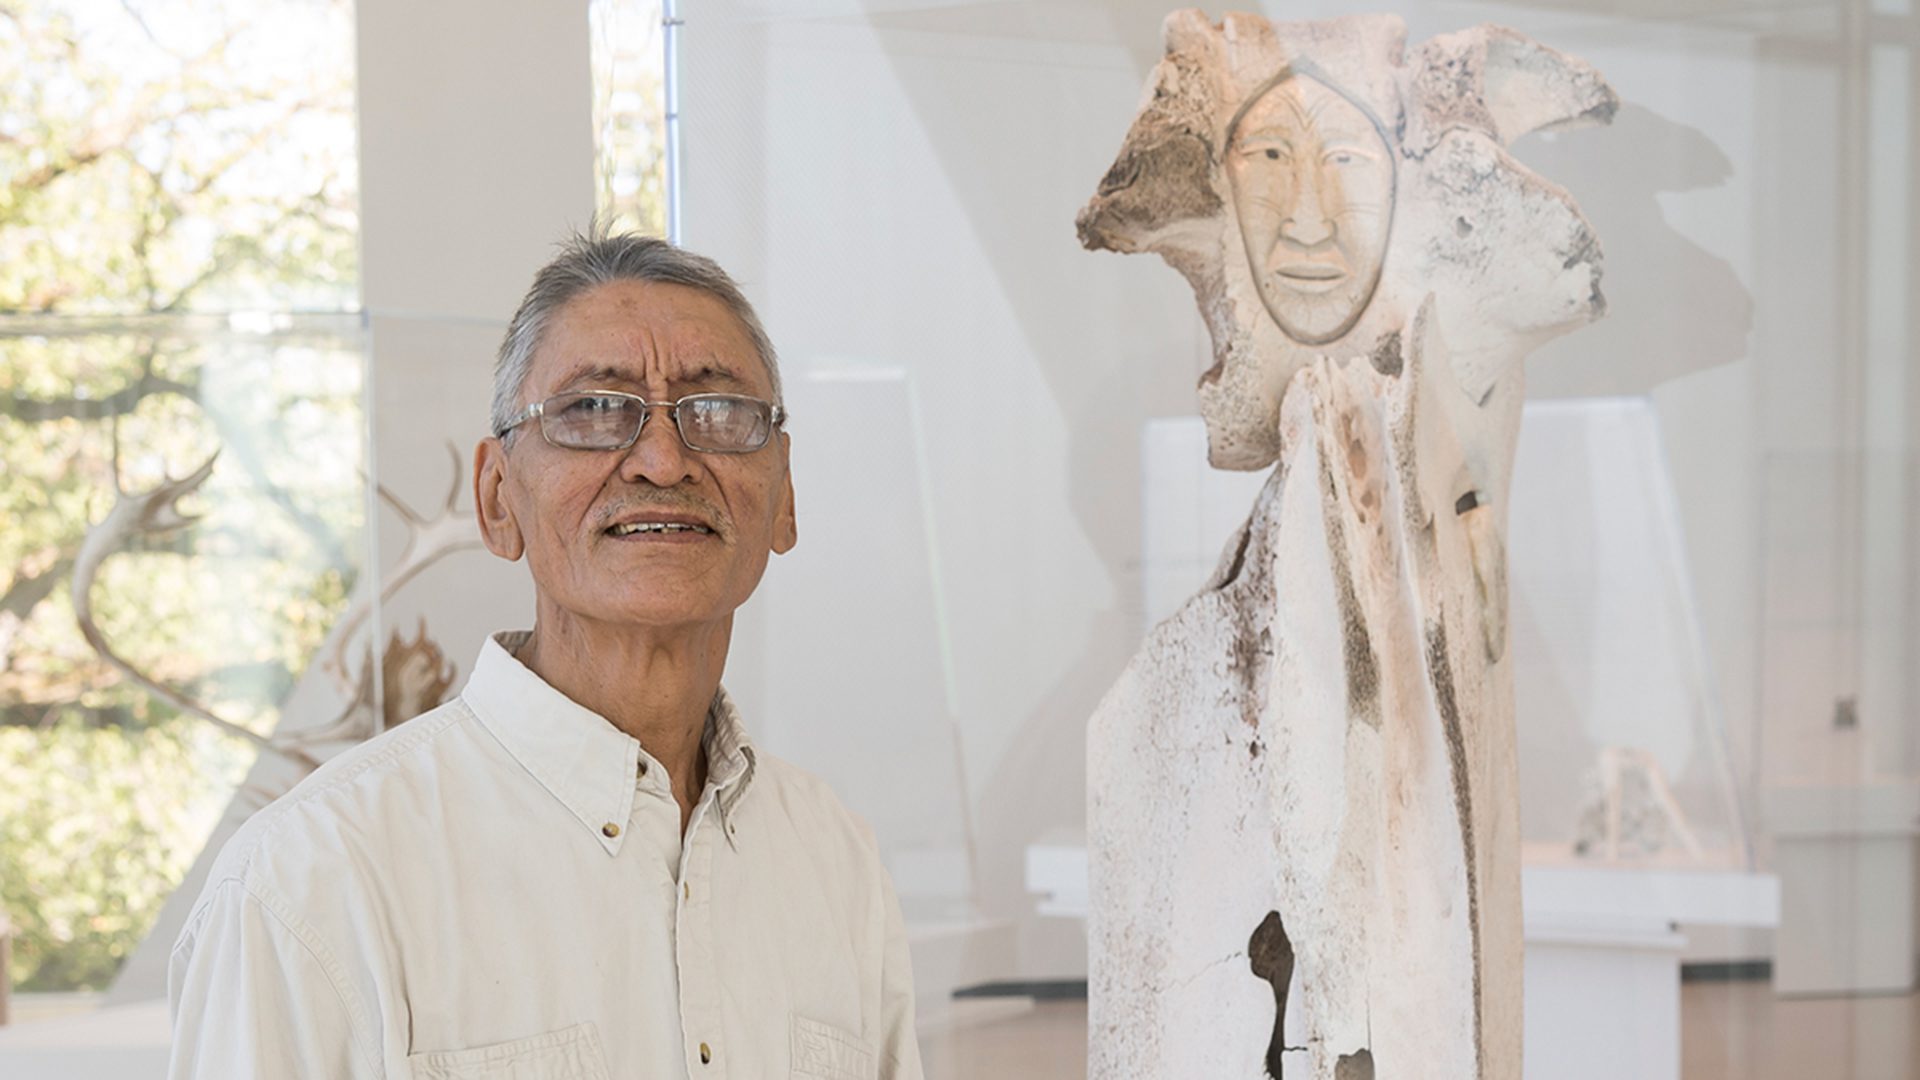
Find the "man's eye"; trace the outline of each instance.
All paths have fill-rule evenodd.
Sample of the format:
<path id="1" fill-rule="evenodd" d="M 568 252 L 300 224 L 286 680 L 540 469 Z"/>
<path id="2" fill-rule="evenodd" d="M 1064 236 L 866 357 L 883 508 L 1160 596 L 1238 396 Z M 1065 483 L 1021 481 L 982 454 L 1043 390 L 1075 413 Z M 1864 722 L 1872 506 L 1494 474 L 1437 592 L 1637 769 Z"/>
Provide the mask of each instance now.
<path id="1" fill-rule="evenodd" d="M 578 399 L 567 408 L 567 412 L 579 414 L 615 412 L 623 410 L 626 404 L 625 399 L 602 396 L 587 396 Z"/>

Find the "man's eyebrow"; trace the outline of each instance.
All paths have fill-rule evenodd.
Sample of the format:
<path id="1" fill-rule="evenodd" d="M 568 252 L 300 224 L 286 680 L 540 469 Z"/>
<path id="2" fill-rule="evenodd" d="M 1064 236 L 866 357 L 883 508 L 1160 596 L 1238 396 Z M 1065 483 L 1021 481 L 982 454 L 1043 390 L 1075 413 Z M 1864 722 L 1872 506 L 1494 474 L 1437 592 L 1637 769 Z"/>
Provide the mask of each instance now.
<path id="1" fill-rule="evenodd" d="M 637 381 L 618 369 L 603 365 L 590 368 L 585 367 L 577 368 L 556 385 L 563 389 L 573 387 L 583 383 L 605 384 L 612 383 L 635 385 Z"/>
<path id="2" fill-rule="evenodd" d="M 691 383 L 720 384 L 736 388 L 748 388 L 749 384 L 745 380 L 728 369 L 716 367 L 709 364 L 702 367 L 688 376 L 677 380 Z"/>
<path id="3" fill-rule="evenodd" d="M 571 374 L 557 385 L 563 390 L 584 384 L 637 386 L 641 383 L 630 374 L 611 366 L 600 365 L 576 368 Z M 706 384 L 719 384 L 734 388 L 751 388 L 748 382 L 730 370 L 708 363 L 683 376 L 675 376 L 672 381 L 683 383 Z"/>

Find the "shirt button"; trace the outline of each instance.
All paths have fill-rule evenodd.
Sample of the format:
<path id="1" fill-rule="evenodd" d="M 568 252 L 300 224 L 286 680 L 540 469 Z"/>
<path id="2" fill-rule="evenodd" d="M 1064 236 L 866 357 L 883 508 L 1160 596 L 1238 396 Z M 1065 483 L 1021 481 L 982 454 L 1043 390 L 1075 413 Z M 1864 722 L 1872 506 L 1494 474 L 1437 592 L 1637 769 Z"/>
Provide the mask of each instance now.
<path id="1" fill-rule="evenodd" d="M 704 1064 L 710 1063 L 712 1055 L 708 1043 L 702 1042 L 699 1048 L 701 1062 Z"/>
<path id="2" fill-rule="evenodd" d="M 602 830 L 603 835 L 609 838 L 615 838 L 619 836 L 621 830 L 617 824 L 609 822 L 603 825 Z"/>

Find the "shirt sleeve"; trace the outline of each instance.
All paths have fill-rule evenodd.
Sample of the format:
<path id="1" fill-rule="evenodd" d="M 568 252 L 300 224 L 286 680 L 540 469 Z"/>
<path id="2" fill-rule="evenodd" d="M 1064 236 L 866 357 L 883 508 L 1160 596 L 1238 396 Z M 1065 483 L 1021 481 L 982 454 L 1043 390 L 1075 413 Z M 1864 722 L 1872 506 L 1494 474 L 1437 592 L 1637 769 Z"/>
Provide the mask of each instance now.
<path id="1" fill-rule="evenodd" d="M 272 1077 L 290 1080 L 377 1080 L 384 1072 L 366 1044 L 362 1017 L 337 980 L 337 965 L 291 927 L 284 914 L 236 878 L 214 885 L 175 946 L 168 966 L 173 1035 L 168 1080 L 227 1080 L 240 1077 Z"/>
<path id="2" fill-rule="evenodd" d="M 889 877 L 883 871 L 880 880 L 886 921 L 882 963 L 881 1010 L 882 1032 L 880 1080 L 923 1080 L 923 1068 L 916 1034 L 913 983 L 908 945 L 900 905 Z"/>

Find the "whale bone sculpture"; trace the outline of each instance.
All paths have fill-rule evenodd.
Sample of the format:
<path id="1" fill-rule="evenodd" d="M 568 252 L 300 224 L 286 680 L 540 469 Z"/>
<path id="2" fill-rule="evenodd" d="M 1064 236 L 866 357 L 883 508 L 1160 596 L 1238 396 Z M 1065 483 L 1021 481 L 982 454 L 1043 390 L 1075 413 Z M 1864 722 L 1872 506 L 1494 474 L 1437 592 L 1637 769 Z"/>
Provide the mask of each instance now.
<path id="1" fill-rule="evenodd" d="M 1208 585 L 1150 636 L 1096 712 L 1089 729 L 1090 1077 L 1520 1078 L 1521 928 L 1513 687 L 1506 654 L 1505 513 L 1527 352 L 1601 315 L 1599 244 L 1569 194 L 1510 157 L 1506 146 L 1525 133 L 1608 121 L 1618 100 L 1595 70 L 1513 31 L 1487 25 L 1407 47 L 1402 21 L 1385 15 L 1289 24 L 1180 11 L 1165 21 L 1165 51 L 1118 157 L 1077 222 L 1086 247 L 1159 254 L 1192 284 L 1217 361 L 1198 387 L 1214 466 L 1274 471 Z"/>

